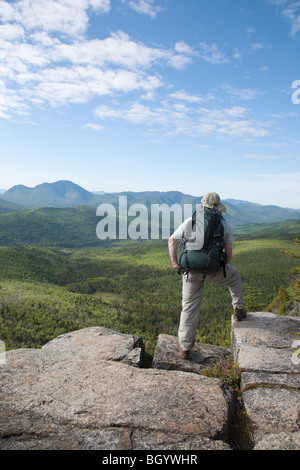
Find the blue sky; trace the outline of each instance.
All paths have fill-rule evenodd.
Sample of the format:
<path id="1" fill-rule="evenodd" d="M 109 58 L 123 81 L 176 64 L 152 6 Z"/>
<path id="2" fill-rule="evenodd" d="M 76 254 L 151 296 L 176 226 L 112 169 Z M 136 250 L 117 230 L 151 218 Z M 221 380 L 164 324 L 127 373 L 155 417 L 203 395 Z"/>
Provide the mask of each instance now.
<path id="1" fill-rule="evenodd" d="M 300 1 L 285 0 L 0 0 L 0 151 L 1 161 L 0 188 L 7 189 L 18 183 L 33 187 L 37 184 L 65 179 L 73 181 L 88 190 L 114 192 L 123 191 L 176 190 L 198 196 L 210 191 L 217 191 L 222 198 L 233 198 L 300 209 L 300 65 Z"/>

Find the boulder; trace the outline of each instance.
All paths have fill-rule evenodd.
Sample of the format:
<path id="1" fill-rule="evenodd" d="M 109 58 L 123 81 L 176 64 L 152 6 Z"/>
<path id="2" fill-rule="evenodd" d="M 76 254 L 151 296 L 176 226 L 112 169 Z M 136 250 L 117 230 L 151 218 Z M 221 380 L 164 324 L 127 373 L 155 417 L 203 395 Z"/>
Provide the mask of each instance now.
<path id="1" fill-rule="evenodd" d="M 130 365 L 136 367 L 140 367 L 143 362 L 143 342 L 141 338 L 133 335 L 122 334 L 103 327 L 92 327 L 69 333 L 59 336 L 41 348 L 49 354 L 52 352 L 55 356 L 64 357 L 76 356 L 76 358 L 84 360 L 110 360 Z"/>
<path id="2" fill-rule="evenodd" d="M 300 332 L 300 318 L 285 316 L 281 316 L 268 312 L 256 312 L 247 314 L 247 318 L 240 322 L 232 322 L 232 349 L 234 361 L 238 362 L 241 373 L 241 387 L 245 408 L 253 429 L 255 448 L 261 448 L 271 442 L 266 436 L 277 434 L 276 446 L 284 448 L 289 445 L 299 449 L 299 437 L 295 438 L 300 430 L 299 418 L 300 414 L 300 369 L 298 361 L 293 360 L 293 344 L 295 340 L 294 334 Z M 285 437 L 280 445 L 280 437 Z"/>
<path id="3" fill-rule="evenodd" d="M 263 387 L 280 388 L 292 390 L 300 390 L 300 383 L 298 374 L 291 374 L 283 373 L 277 374 L 265 372 L 261 372 L 243 372 L 241 375 L 241 384 L 240 388 L 243 393 L 246 389 L 251 389 L 257 387 Z"/>
<path id="4" fill-rule="evenodd" d="M 161 334 L 158 338 L 153 359 L 152 367 L 165 370 L 176 370 L 201 374 L 204 369 L 210 368 L 219 363 L 225 363 L 231 355 L 231 351 L 229 349 L 209 344 L 197 343 L 196 342 L 189 354 L 189 360 L 181 359 L 178 354 L 178 339 L 177 337 Z"/>
<path id="5" fill-rule="evenodd" d="M 280 432 L 282 433 L 268 435 L 261 440 L 254 448 L 254 450 L 300 450 L 300 432 L 291 433 L 285 432 Z"/>

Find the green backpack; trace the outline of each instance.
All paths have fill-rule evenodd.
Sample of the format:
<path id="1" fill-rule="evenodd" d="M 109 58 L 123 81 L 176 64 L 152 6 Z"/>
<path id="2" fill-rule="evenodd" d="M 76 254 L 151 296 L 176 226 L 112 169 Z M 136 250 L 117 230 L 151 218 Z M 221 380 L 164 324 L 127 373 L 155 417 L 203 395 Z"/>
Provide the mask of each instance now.
<path id="1" fill-rule="evenodd" d="M 204 242 L 203 247 L 199 250 L 186 250 L 186 241 L 193 242 L 193 240 L 188 240 L 183 236 L 180 246 L 179 264 L 181 273 L 187 273 L 191 270 L 194 270 L 203 273 L 203 281 L 206 277 L 207 273 L 218 273 L 223 267 L 224 276 L 226 277 L 225 265 L 226 263 L 226 255 L 224 251 L 224 228 L 221 222 L 222 214 L 215 209 L 209 209 L 205 207 L 204 210 Z M 192 218 L 192 228 L 194 229 L 196 221 L 196 211 Z"/>

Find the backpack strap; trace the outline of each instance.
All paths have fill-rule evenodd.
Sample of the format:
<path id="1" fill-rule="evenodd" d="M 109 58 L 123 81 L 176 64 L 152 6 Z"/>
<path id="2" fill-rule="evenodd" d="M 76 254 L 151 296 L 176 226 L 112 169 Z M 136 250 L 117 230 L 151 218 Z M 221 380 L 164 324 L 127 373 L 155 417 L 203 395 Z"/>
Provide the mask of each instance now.
<path id="1" fill-rule="evenodd" d="M 203 280 L 204 282 L 207 276 L 208 266 L 209 266 L 212 254 L 211 250 L 210 252 L 209 250 L 208 254 L 206 266 L 205 266 L 203 274 Z"/>
<path id="2" fill-rule="evenodd" d="M 180 267 L 181 260 L 184 255 L 185 263 L 186 267 L 185 268 L 181 268 L 178 270 L 178 274 L 188 274 L 190 270 L 186 246 L 187 239 L 183 236 L 180 243 L 180 254 L 178 264 Z"/>
<path id="3" fill-rule="evenodd" d="M 213 240 L 214 234 L 215 225 L 220 214 L 216 209 L 207 209 L 210 211 L 211 215 L 207 229 L 205 235 L 203 249 L 208 250 L 209 250 Z"/>

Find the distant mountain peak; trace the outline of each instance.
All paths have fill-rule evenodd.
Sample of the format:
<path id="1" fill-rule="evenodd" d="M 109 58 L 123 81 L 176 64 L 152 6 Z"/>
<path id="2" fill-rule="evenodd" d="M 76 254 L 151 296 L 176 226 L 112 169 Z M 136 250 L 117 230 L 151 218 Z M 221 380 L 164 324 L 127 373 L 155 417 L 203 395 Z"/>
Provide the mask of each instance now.
<path id="1" fill-rule="evenodd" d="M 21 185 L 16 185 L 1 195 L 1 200 L 21 205 L 31 208 L 46 207 L 67 208 L 79 206 L 87 206 L 96 207 L 102 203 L 113 204 L 117 210 L 119 196 L 127 196 L 128 200 L 128 208 L 131 204 L 138 203 L 145 204 L 148 208 L 152 204 L 166 204 L 170 206 L 174 204 L 179 204 L 183 207 L 184 204 L 192 204 L 194 207 L 201 202 L 202 196 L 192 196 L 175 190 L 171 191 L 143 191 L 141 192 L 125 191 L 117 193 L 98 193 L 88 191 L 72 181 L 66 180 L 60 180 L 52 183 L 43 183 L 31 188 Z M 268 206 L 243 200 L 229 199 L 224 199 L 223 202 L 227 208 L 226 218 L 233 225 L 255 223 L 269 223 L 287 220 L 296 220 L 300 219 L 300 210 L 291 209 L 268 205 Z"/>
<path id="2" fill-rule="evenodd" d="M 23 185 L 18 185 L 14 186 L 0 196 L 2 200 L 25 205 L 33 208 L 45 206 L 56 207 L 69 207 L 87 204 L 96 205 L 99 198 L 100 197 L 86 190 L 80 186 L 68 180 L 62 180 L 52 183 L 44 182 L 32 188 L 30 188 Z"/>

